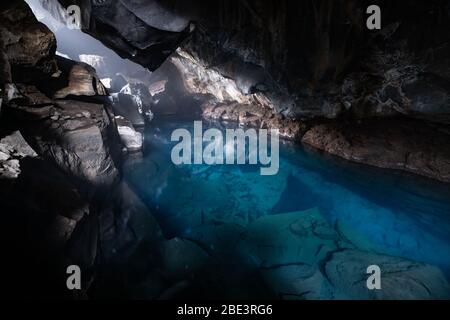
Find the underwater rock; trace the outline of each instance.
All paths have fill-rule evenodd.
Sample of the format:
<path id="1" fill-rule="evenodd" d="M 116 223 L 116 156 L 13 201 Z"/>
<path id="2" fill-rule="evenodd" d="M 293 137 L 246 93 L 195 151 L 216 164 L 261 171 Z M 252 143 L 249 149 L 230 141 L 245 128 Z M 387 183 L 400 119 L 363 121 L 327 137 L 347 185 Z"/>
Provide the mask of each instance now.
<path id="1" fill-rule="evenodd" d="M 262 217 L 250 225 L 242 238 L 239 248 L 242 261 L 255 267 L 262 276 L 267 285 L 274 290 L 280 299 L 444 299 L 449 297 L 450 288 L 442 272 L 435 267 L 401 258 L 363 251 L 357 249 L 358 243 L 350 243 L 331 227 L 318 211 L 314 209 L 301 212 L 295 212 Z M 366 283 L 368 278 L 367 269 L 370 265 L 379 265 L 382 273 L 382 290 L 368 290 Z"/>
<path id="2" fill-rule="evenodd" d="M 348 224 L 341 220 L 336 220 L 335 225 L 336 230 L 343 239 L 343 241 L 347 242 L 353 245 L 349 247 L 356 247 L 364 251 L 372 252 L 385 253 L 382 246 L 376 245 L 360 232 L 358 232 Z"/>
<path id="3" fill-rule="evenodd" d="M 254 264 L 261 269 L 270 269 L 285 265 L 293 264 L 311 266 L 316 266 L 326 257 L 328 253 L 337 249 L 337 240 L 339 240 L 339 236 L 320 214 L 317 209 L 312 209 L 307 211 L 265 216 L 258 219 L 248 226 L 247 232 L 243 238 L 242 249 L 249 262 Z"/>
<path id="4" fill-rule="evenodd" d="M 210 258 L 207 253 L 192 241 L 176 238 L 174 238 L 163 243 L 161 250 L 162 271 L 173 281 L 178 280 L 191 279 L 201 274 L 202 269 L 207 267 Z"/>
<path id="5" fill-rule="evenodd" d="M 245 227 L 260 216 L 268 213 L 279 200 L 280 196 L 286 185 L 288 172 L 281 170 L 274 176 L 261 176 L 258 169 L 245 171 L 238 169 L 234 172 L 218 171 L 207 165 L 198 165 L 192 168 L 181 165 L 180 170 L 188 170 L 188 177 L 181 177 L 174 172 L 167 178 L 171 181 L 157 200 L 161 203 L 165 202 L 173 214 L 167 216 L 165 220 L 168 225 L 177 226 L 177 232 L 183 232 L 190 228 L 212 223 L 234 223 Z M 186 183 L 190 184 L 191 188 L 184 188 Z M 164 167 L 164 163 L 160 163 L 158 167 Z M 167 161 L 164 159 L 154 159 L 158 161 Z M 178 194 L 174 200 L 172 194 Z M 198 203 L 196 207 L 189 204 Z"/>
<path id="6" fill-rule="evenodd" d="M 441 271 L 435 267 L 421 263 L 414 262 L 400 258 L 355 250 L 345 250 L 338 252 L 332 253 L 325 263 L 324 268 L 326 276 L 335 288 L 334 298 L 339 299 L 359 299 L 401 300 L 446 299 L 450 299 L 450 288 Z M 371 265 L 376 265 L 380 267 L 381 271 L 381 290 L 368 290 L 366 284 L 368 276 L 366 268 Z"/>
<path id="7" fill-rule="evenodd" d="M 204 225 L 190 229 L 181 237 L 195 242 L 201 244 L 202 248 L 206 250 L 217 257 L 224 258 L 234 256 L 235 253 L 240 240 L 246 229 L 240 225 L 228 223 L 218 225 Z"/>
<path id="8" fill-rule="evenodd" d="M 333 297 L 334 288 L 320 271 L 317 267 L 300 264 L 293 264 L 291 265 L 286 265 L 273 268 L 261 269 L 260 272 L 267 286 L 268 286 L 277 294 L 277 298 L 283 300 L 323 300 L 332 299 Z"/>

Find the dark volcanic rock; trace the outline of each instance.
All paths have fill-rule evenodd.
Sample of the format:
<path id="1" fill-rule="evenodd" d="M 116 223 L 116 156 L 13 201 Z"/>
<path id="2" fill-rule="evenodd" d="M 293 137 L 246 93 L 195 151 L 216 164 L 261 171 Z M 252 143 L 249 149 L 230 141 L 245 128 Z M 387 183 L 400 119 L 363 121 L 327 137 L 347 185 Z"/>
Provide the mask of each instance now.
<path id="1" fill-rule="evenodd" d="M 142 101 L 136 99 L 136 96 L 118 92 L 120 93 L 115 93 L 111 94 L 112 106 L 115 114 L 123 117 L 129 121 L 136 126 L 145 126 L 145 119 L 142 113 L 143 109 Z"/>
<path id="2" fill-rule="evenodd" d="M 57 56 L 57 63 L 61 73 L 53 77 L 50 82 L 41 85 L 42 91 L 47 92 L 53 99 L 62 99 L 71 96 L 107 96 L 108 94 L 106 88 L 104 87 L 96 73 L 95 69 L 87 64 L 70 60 Z"/>
<path id="3" fill-rule="evenodd" d="M 202 105 L 202 114 L 205 119 L 228 122 L 235 122 L 244 126 L 271 129 L 278 129 L 280 137 L 292 140 L 296 140 L 300 138 L 306 129 L 304 125 L 301 122 L 290 119 L 282 115 L 274 113 L 271 109 L 263 108 L 258 105 L 242 105 L 235 103 L 213 104 L 215 103 L 207 102 Z"/>
<path id="4" fill-rule="evenodd" d="M 91 213 L 90 206 L 87 199 L 79 192 L 71 180 L 54 165 L 37 157 L 33 150 L 25 143 L 18 133 L 3 138 L 1 144 L 14 151 L 12 155 L 17 161 L 20 170 L 15 176 L 5 180 L 0 172 L 0 211 L 4 214 L 1 233 L 9 240 L 7 245 L 3 246 L 5 259 L 10 261 L 6 267 L 11 278 L 11 282 L 8 278 L 4 283 L 11 295 L 34 297 L 32 296 L 49 297 L 59 294 L 58 298 L 68 297 L 69 293 L 63 290 L 66 278 L 65 268 L 74 261 L 65 249 L 75 229 L 79 227 L 78 223 Z M 34 277 L 25 271 L 30 267 L 42 276 Z"/>
<path id="5" fill-rule="evenodd" d="M 25 141 L 20 133 L 17 131 L 6 137 L 0 140 L 0 179 L 15 179 L 19 176 L 21 172 L 20 167 L 20 160 L 26 157 L 36 157 L 37 155 L 29 146 Z"/>
<path id="6" fill-rule="evenodd" d="M 446 1 L 436 2 L 410 1 L 404 6 L 385 0 L 376 1 L 383 9 L 383 29 L 377 32 L 368 30 L 365 25 L 367 1 L 347 0 L 314 2 L 277 0 L 225 1 L 176 0 L 165 2 L 150 0 L 129 2 L 103 1 L 74 1 L 82 7 L 83 29 L 122 55 L 153 70 L 161 65 L 164 60 L 180 46 L 174 60 L 186 75 L 186 83 L 200 91 L 214 95 L 218 101 L 232 100 L 241 104 L 256 103 L 290 117 L 299 118 L 323 117 L 335 118 L 348 109 L 359 117 L 405 114 L 415 117 L 430 117 L 438 121 L 449 114 L 448 53 L 450 18 L 448 14 L 450 3 Z M 189 21 L 196 22 L 196 27 L 189 38 L 181 43 L 191 30 Z M 46 1 L 47 7 L 54 7 L 57 1 Z M 75 3 L 60 0 L 64 6 Z"/>
<path id="7" fill-rule="evenodd" d="M 240 243 L 242 261 L 254 265 L 263 278 L 267 286 L 275 292 L 278 298 L 285 299 L 448 299 L 450 295 L 450 288 L 442 272 L 436 267 L 400 258 L 358 250 L 358 243 L 350 243 L 331 227 L 316 209 L 301 212 L 297 212 L 261 217 L 249 226 Z M 382 271 L 382 290 L 368 290 L 366 283 L 368 277 L 367 268 L 371 265 L 378 265 Z"/>
<path id="8" fill-rule="evenodd" d="M 450 296 L 450 288 L 441 271 L 437 268 L 425 264 L 408 261 L 400 258 L 355 250 L 344 250 L 332 254 L 330 258 L 326 263 L 324 269 L 329 280 L 337 289 L 335 293 L 335 298 L 340 299 L 356 299 L 401 300 L 422 299 L 420 300 L 435 299 L 448 299 Z M 382 290 L 367 290 L 366 284 L 367 278 L 367 267 L 374 264 L 378 265 L 382 271 Z"/>
<path id="9" fill-rule="evenodd" d="M 124 259 L 134 253 L 137 247 L 143 242 L 148 244 L 147 248 L 148 252 L 157 251 L 163 240 L 162 232 L 158 224 L 145 205 L 130 188 L 126 182 L 122 182 L 110 190 L 109 194 L 102 195 L 101 200 L 98 206 L 98 217 L 100 225 L 101 245 L 103 256 L 107 259 Z"/>
<path id="10" fill-rule="evenodd" d="M 54 104 L 38 108 L 19 106 L 13 107 L 14 112 L 18 118 L 22 120 L 23 125 L 21 129 L 26 139 L 38 154 L 55 163 L 63 170 L 74 177 L 95 187 L 111 185 L 118 178 L 119 173 L 114 163 L 115 149 L 120 147 L 115 125 L 104 105 L 71 100 L 60 100 Z"/>
<path id="11" fill-rule="evenodd" d="M 18 95 L 19 103 L 24 106 L 43 106 L 48 105 L 53 103 L 51 99 L 47 97 L 44 93 L 41 92 L 33 85 L 17 84 L 16 87 L 18 91 Z"/>
<path id="12" fill-rule="evenodd" d="M 450 182 L 450 150 L 448 142 L 450 141 L 450 133 L 447 128 L 440 125 L 427 124 L 419 121 L 395 119 L 373 119 L 355 123 L 326 123 L 314 126 L 306 132 L 302 139 L 303 142 L 316 148 L 352 161 L 368 164 L 383 168 L 399 169 L 426 176 L 446 182 Z"/>
<path id="13" fill-rule="evenodd" d="M 141 133 L 136 131 L 131 122 L 120 116 L 116 116 L 115 119 L 117 126 L 118 132 L 122 141 L 122 142 L 126 149 L 130 152 L 141 151 L 143 146 L 143 137 Z"/>
<path id="14" fill-rule="evenodd" d="M 165 59 L 179 47 L 170 60 L 180 72 L 186 92 L 207 97 L 206 117 L 280 129 L 284 137 L 292 138 L 301 137 L 304 129 L 294 121 L 326 118 L 341 121 L 341 117 L 349 115 L 355 119 L 390 117 L 400 115 L 449 125 L 450 116 L 449 55 L 450 1 L 410 1 L 403 5 L 385 0 L 376 1 L 383 9 L 382 31 L 370 31 L 364 25 L 368 1 L 347 0 L 311 2 L 278 0 L 224 1 L 208 2 L 200 0 L 189 1 L 173 0 L 166 5 L 158 0 L 126 2 L 104 1 L 88 2 L 74 1 L 81 6 L 83 29 L 123 56 L 152 69 L 159 67 Z M 430 177 L 445 176 L 446 152 L 437 154 L 437 160 L 432 161 L 427 148 L 420 151 L 425 155 L 406 160 L 394 158 L 385 162 L 356 154 L 353 160 L 416 172 L 424 171 Z M 169 103 L 154 107 L 155 113 L 164 115 L 183 112 L 178 103 Z M 315 146 L 312 130 L 304 140 Z M 349 158 L 348 152 L 335 150 L 334 154 Z M 417 144 L 411 153 L 417 155 L 421 144 Z M 380 153 L 381 143 L 379 148 L 371 153 L 374 157 Z M 55 0 L 47 2 L 47 7 L 55 6 Z M 407 131 L 395 133 L 399 136 L 407 135 Z M 60 0 L 64 6 L 74 3 Z M 195 31 L 190 26 L 191 21 L 196 25 Z M 420 169 L 432 162 L 429 169 Z M 434 133 L 427 130 L 427 138 Z M 438 129 L 435 134 L 441 136 Z"/>
<path id="15" fill-rule="evenodd" d="M 13 81 L 24 82 L 43 75 L 49 75 L 57 71 L 54 55 L 56 48 L 56 39 L 52 32 L 43 24 L 38 22 L 32 12 L 24 1 L 16 1 L 12 4 L 9 4 L 6 9 L 0 11 L 0 34 L 2 50 L 2 64 L 3 74 L 8 74 L 9 67 L 5 64 L 6 60 L 9 62 Z"/>
<path id="16" fill-rule="evenodd" d="M 189 19 L 180 17 L 178 13 L 186 13 L 179 10 L 173 11 L 174 5 L 183 8 L 190 8 L 183 2 L 174 2 L 169 8 L 158 1 L 147 1 L 143 3 L 136 1 L 129 2 L 115 1 L 85 1 L 81 0 L 71 1 L 59 1 L 66 8 L 71 5 L 77 5 L 82 9 L 81 29 L 99 40 L 123 57 L 140 64 L 152 70 L 158 68 L 164 61 L 179 45 L 188 35 L 190 31 Z M 56 0 L 51 1 L 42 1 L 43 6 L 53 13 L 57 19 L 64 20 L 58 8 L 59 4 Z"/>
<path id="17" fill-rule="evenodd" d="M 123 257 L 133 254 L 137 246 L 146 241 L 157 246 L 161 237 L 158 226 L 144 205 L 125 184 L 116 185 L 120 178 L 119 156 L 122 146 L 110 106 L 101 102 L 107 94 L 94 69 L 87 65 L 60 58 L 56 59 L 61 70 L 56 73 L 55 37 L 44 25 L 39 24 L 26 4 L 21 2 L 0 6 L 0 47 L 3 51 L 0 57 L 1 97 L 5 99 L 2 107 L 0 151 L 0 211 L 5 214 L 2 232 L 11 240 L 4 252 L 8 261 L 7 272 L 13 281 L 5 281 L 6 288 L 13 296 L 73 298 L 66 286 L 66 269 L 68 265 L 77 264 L 82 268 L 82 292 L 73 294 L 83 296 L 92 283 L 99 261 L 117 255 Z M 29 268 L 40 274 L 38 278 L 26 273 Z M 8 133 L 19 128 L 20 132 Z"/>
<path id="18" fill-rule="evenodd" d="M 4 46 L 3 39 L 0 38 L 0 83 L 11 83 L 12 81 L 11 73 L 11 69 L 8 57 L 6 54 Z M 1 109 L 1 105 L 0 103 L 0 107 Z"/>

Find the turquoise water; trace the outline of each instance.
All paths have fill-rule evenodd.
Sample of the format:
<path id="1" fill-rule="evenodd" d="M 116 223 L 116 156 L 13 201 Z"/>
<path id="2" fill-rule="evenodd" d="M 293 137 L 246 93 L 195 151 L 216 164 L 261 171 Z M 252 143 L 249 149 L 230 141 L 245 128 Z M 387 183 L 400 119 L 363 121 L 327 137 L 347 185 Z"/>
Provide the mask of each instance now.
<path id="1" fill-rule="evenodd" d="M 153 211 L 167 238 L 186 235 L 198 226 L 231 223 L 246 226 L 259 217 L 315 208 L 332 224 L 338 223 L 347 228 L 358 239 L 360 247 L 391 255 L 398 256 L 439 266 L 449 279 L 450 271 L 450 185 L 392 170 L 384 170 L 352 163 L 288 142 L 280 142 L 280 172 L 274 176 L 260 176 L 259 165 L 187 165 L 175 166 L 171 161 L 170 154 L 175 142 L 170 142 L 170 135 L 174 129 L 182 127 L 192 130 L 193 123 L 155 123 L 145 133 L 145 151 L 143 157 L 136 156 L 129 159 L 125 167 L 125 177 L 139 195 Z"/>

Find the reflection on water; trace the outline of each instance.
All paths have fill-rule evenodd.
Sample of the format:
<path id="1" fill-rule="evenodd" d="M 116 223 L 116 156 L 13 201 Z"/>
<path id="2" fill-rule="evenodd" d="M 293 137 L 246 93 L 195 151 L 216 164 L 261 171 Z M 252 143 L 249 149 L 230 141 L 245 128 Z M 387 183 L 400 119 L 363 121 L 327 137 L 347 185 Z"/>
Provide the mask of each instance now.
<path id="1" fill-rule="evenodd" d="M 280 170 L 276 176 L 260 176 L 258 166 L 246 165 L 223 165 L 219 166 L 193 165 L 174 166 L 170 159 L 171 148 L 176 144 L 169 141 L 172 130 L 181 127 L 191 128 L 192 123 L 157 123 L 145 133 L 146 152 L 144 158 L 130 159 L 125 167 L 125 177 L 155 214 L 167 238 L 190 233 L 193 228 L 207 224 L 235 223 L 244 227 L 259 217 L 315 208 L 333 224 L 337 223 L 356 234 L 378 252 L 407 258 L 439 266 L 449 278 L 450 271 L 450 189 L 448 185 L 397 171 L 385 170 L 354 164 L 286 142 L 280 144 Z"/>

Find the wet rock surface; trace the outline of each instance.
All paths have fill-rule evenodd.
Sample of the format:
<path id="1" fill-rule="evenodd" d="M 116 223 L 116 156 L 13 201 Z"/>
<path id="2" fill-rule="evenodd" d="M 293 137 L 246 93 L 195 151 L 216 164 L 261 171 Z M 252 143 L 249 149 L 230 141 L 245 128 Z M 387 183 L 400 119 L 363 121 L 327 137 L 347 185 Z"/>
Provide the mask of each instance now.
<path id="1" fill-rule="evenodd" d="M 98 39 L 102 39 L 107 47 L 111 48 L 122 57 L 143 65 L 151 70 L 157 69 L 164 61 L 190 33 L 190 26 L 186 19 L 179 16 L 184 10 L 172 11 L 156 1 L 146 2 L 133 1 L 128 3 L 113 1 L 97 1 L 93 2 L 77 1 L 72 2 L 62 1 L 42 1 L 43 6 L 54 14 L 55 18 L 66 24 L 61 6 L 66 9 L 69 5 L 78 5 L 81 9 L 81 29 Z M 175 7 L 188 8 L 191 7 L 183 3 L 174 3 Z M 176 21 L 184 21 L 179 23 Z"/>
<path id="2" fill-rule="evenodd" d="M 108 114 L 104 105 L 71 100 L 62 100 L 40 108 L 31 108 L 24 106 L 12 106 L 13 113 L 23 121 L 22 131 L 32 147 L 42 156 L 58 165 L 61 169 L 79 179 L 95 186 L 107 185 L 114 182 L 118 177 L 118 171 L 114 163 L 113 157 L 114 153 L 109 143 L 113 143 L 115 135 L 115 126 Z"/>
<path id="3" fill-rule="evenodd" d="M 141 133 L 136 131 L 132 124 L 124 118 L 120 116 L 116 116 L 115 119 L 117 126 L 118 132 L 123 144 L 128 151 L 133 152 L 142 150 L 143 144 L 143 137 Z"/>
<path id="4" fill-rule="evenodd" d="M 25 141 L 20 133 L 21 132 L 16 131 L 10 135 L 5 137 L 0 140 L 0 177 L 3 179 L 15 179 L 19 176 L 21 172 L 20 167 L 20 160 L 26 157 L 36 157 L 37 155 Z"/>
<path id="5" fill-rule="evenodd" d="M 113 114 L 108 103 L 102 97 L 108 94 L 91 66 L 55 56 L 55 40 L 53 34 L 43 25 L 38 23 L 28 6 L 23 1 L 2 6 L 0 25 L 2 42 L 2 67 L 6 73 L 2 74 L 2 111 L 0 122 L 0 212 L 8 213 L 2 228 L 2 233 L 14 241 L 3 252 L 11 263 L 6 267 L 11 279 L 4 284 L 13 296 L 51 298 L 84 298 L 93 283 L 99 260 L 115 256 L 111 252 L 119 252 L 124 256 L 144 239 L 148 239 L 152 224 L 145 219 L 151 217 L 145 207 L 129 189 L 118 183 L 120 179 L 120 154 L 122 146 Z M 66 266 L 77 263 L 84 271 L 83 290 L 74 294 L 66 289 Z M 39 273 L 39 277 L 26 276 L 26 271 L 30 268 Z M 106 190 L 111 191 L 112 199 L 105 199 Z M 159 234 L 155 224 L 154 235 Z M 109 227 L 112 220 L 115 228 Z"/>
<path id="6" fill-rule="evenodd" d="M 245 228 L 234 224 L 206 225 L 197 227 L 180 237 L 166 242 L 163 246 L 163 272 L 173 286 L 162 295 L 166 298 L 187 297 L 191 291 L 198 296 L 208 296 L 211 292 L 224 298 L 246 297 L 246 295 L 287 300 L 327 299 L 447 299 L 450 294 L 450 286 L 440 270 L 432 266 L 400 258 L 379 254 L 374 251 L 363 251 L 357 248 L 358 243 L 350 243 L 325 221 L 318 211 L 314 209 L 302 212 L 297 212 L 261 217 Z M 367 267 L 374 264 L 379 265 L 384 275 L 381 292 L 367 289 Z M 238 285 L 239 290 L 235 290 L 234 285 Z"/>
<path id="7" fill-rule="evenodd" d="M 240 125 L 246 127 L 251 127 L 265 129 L 271 129 L 278 130 L 280 137 L 290 140 L 298 140 L 302 135 L 306 129 L 306 126 L 300 122 L 295 121 L 279 114 L 275 114 L 269 109 L 264 109 L 257 105 L 241 105 L 237 103 L 229 103 L 217 104 L 209 102 L 205 102 L 202 106 L 202 114 L 204 119 L 222 122 L 238 123 Z"/>
<path id="8" fill-rule="evenodd" d="M 329 280 L 337 289 L 335 294 L 335 298 L 340 299 L 357 299 L 404 300 L 419 299 L 423 300 L 432 299 L 448 299 L 449 295 L 449 286 L 439 269 L 431 266 L 413 262 L 394 257 L 359 251 L 360 250 L 344 250 L 332 254 L 330 259 L 325 264 L 324 269 Z M 383 277 L 382 290 L 376 291 L 368 291 L 366 286 L 367 276 L 366 270 L 368 265 L 376 263 L 383 272 Z"/>
<path id="9" fill-rule="evenodd" d="M 348 160 L 385 168 L 404 170 L 446 182 L 450 182 L 450 150 L 447 145 L 450 138 L 449 130 L 445 126 L 414 121 L 400 118 L 401 119 L 374 119 L 352 124 L 327 123 L 314 126 L 306 132 L 302 139 L 303 142 L 328 153 L 342 157 Z"/>
<path id="10" fill-rule="evenodd" d="M 413 262 L 404 259 L 381 255 L 374 252 L 366 252 L 352 249 L 353 245 L 345 241 L 320 215 L 316 210 L 284 214 L 262 218 L 250 225 L 243 241 L 247 243 L 248 249 L 247 253 L 249 258 L 253 258 L 264 278 L 272 286 L 280 298 L 293 299 L 330 299 L 361 299 L 445 299 L 450 293 L 448 284 L 441 272 L 431 266 Z M 367 277 L 366 267 L 373 264 L 379 265 L 388 275 L 382 293 L 377 294 L 367 289 L 366 283 Z M 402 286 L 395 285 L 395 280 L 402 281 Z M 416 289 L 422 285 L 422 290 Z"/>
<path id="11" fill-rule="evenodd" d="M 23 139 L 17 131 L 1 140 L 1 145 L 14 152 L 10 155 L 17 161 L 17 170 L 14 175 L 1 171 L 0 176 L 0 211 L 5 214 L 1 233 L 11 240 L 8 245 L 3 246 L 5 257 L 14 262 L 5 267 L 9 275 L 21 274 L 21 277 L 14 277 L 5 281 L 6 286 L 13 297 L 31 297 L 35 296 L 48 297 L 58 294 L 60 298 L 69 298 L 70 294 L 63 290 L 64 269 L 66 264 L 75 262 L 65 249 L 79 225 L 91 212 L 88 199 L 80 192 L 69 178 L 55 166 L 39 157 Z M 30 267 L 40 273 L 42 277 L 33 277 L 25 272 Z"/>
<path id="12" fill-rule="evenodd" d="M 49 75 L 57 71 L 56 63 L 54 59 L 54 55 L 56 48 L 56 41 L 55 37 L 46 26 L 38 22 L 32 12 L 24 1 L 18 1 L 1 9 L 1 21 L 0 34 L 2 49 L 3 63 L 2 61 L 3 68 L 7 68 L 11 73 L 6 79 L 11 77 L 14 82 L 21 82 L 30 80 L 45 75 Z"/>
<path id="13" fill-rule="evenodd" d="M 96 73 L 95 69 L 88 65 L 88 64 L 77 62 L 57 56 L 57 61 L 60 72 L 59 74 L 55 75 L 50 83 L 46 83 L 42 88 L 42 90 L 48 92 L 49 96 L 55 99 L 63 99 L 72 96 L 104 96 L 108 95 L 106 88 L 104 87 Z"/>

